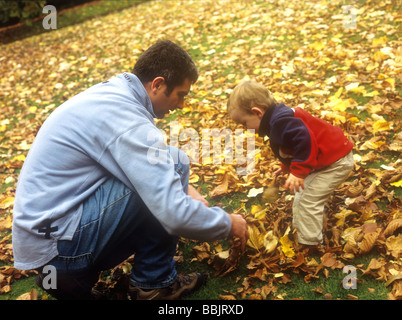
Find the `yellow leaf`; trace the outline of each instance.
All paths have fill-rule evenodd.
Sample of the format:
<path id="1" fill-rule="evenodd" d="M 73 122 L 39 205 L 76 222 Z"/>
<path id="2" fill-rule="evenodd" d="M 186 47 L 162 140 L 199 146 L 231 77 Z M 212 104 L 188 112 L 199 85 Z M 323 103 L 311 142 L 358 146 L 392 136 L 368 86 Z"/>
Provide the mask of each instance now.
<path id="1" fill-rule="evenodd" d="M 365 97 L 372 97 L 380 95 L 380 93 L 378 91 L 374 90 L 374 91 L 367 93 L 364 94 Z"/>
<path id="2" fill-rule="evenodd" d="M 185 107 L 181 109 L 183 113 L 187 113 L 192 111 L 192 108 L 190 107 Z"/>
<path id="3" fill-rule="evenodd" d="M 373 125 L 373 134 L 377 133 L 379 131 L 386 131 L 390 129 L 390 125 L 389 124 L 386 120 L 382 119 L 378 119 Z"/>
<path id="4" fill-rule="evenodd" d="M 402 187 L 402 180 L 399 180 L 399 181 L 391 183 L 389 184 L 392 186 L 398 187 Z"/>
<path id="5" fill-rule="evenodd" d="M 367 108 L 369 112 L 369 113 L 374 114 L 375 114 L 381 111 L 382 109 L 381 105 L 368 105 Z"/>
<path id="6" fill-rule="evenodd" d="M 321 51 L 325 46 L 326 45 L 322 42 L 317 42 L 318 41 L 314 42 L 315 43 L 309 45 L 310 48 L 312 48 L 317 51 Z"/>
<path id="7" fill-rule="evenodd" d="M 258 212 L 255 214 L 255 218 L 259 220 L 265 217 L 267 210 L 268 209 L 263 209 L 265 210 L 262 210 Z"/>
<path id="8" fill-rule="evenodd" d="M 373 46 L 382 45 L 386 43 L 387 42 L 387 38 L 384 36 L 380 38 L 377 38 L 373 39 L 372 44 Z"/>
<path id="9" fill-rule="evenodd" d="M 205 165 L 212 164 L 213 162 L 213 161 L 212 157 L 203 157 L 203 165 Z"/>
<path id="10" fill-rule="evenodd" d="M 9 197 L 5 198 L 2 202 L 1 200 L 0 206 L 0 209 L 5 209 L 13 205 L 14 203 L 14 197 Z"/>
<path id="11" fill-rule="evenodd" d="M 332 98 L 331 96 L 332 100 L 329 104 L 329 108 L 330 106 L 332 110 L 338 111 L 345 112 L 345 111 L 349 106 L 350 108 L 350 101 L 348 100 L 344 100 L 336 98 Z"/>
<path id="12" fill-rule="evenodd" d="M 379 137 L 375 137 L 365 142 L 360 148 L 360 150 L 374 149 L 373 150 L 380 148 L 383 144 L 384 146 L 385 142 L 377 139 Z"/>
<path id="13" fill-rule="evenodd" d="M 262 206 L 260 205 L 252 205 L 251 210 L 251 212 L 253 215 L 259 211 L 263 210 Z"/>
<path id="14" fill-rule="evenodd" d="M 339 98 L 343 91 L 343 87 L 340 87 L 334 95 L 333 97 L 337 99 Z"/>
<path id="15" fill-rule="evenodd" d="M 19 156 L 15 156 L 13 159 L 13 161 L 25 161 L 25 156 L 23 155 L 17 155 Z"/>
<path id="16" fill-rule="evenodd" d="M 195 183 L 199 181 L 199 176 L 196 174 L 192 174 L 189 179 L 189 183 Z"/>
<path id="17" fill-rule="evenodd" d="M 295 253 L 293 248 L 293 244 L 291 240 L 289 238 L 287 233 L 286 235 L 280 238 L 280 242 L 282 245 L 282 252 L 283 252 L 285 256 L 290 258 L 295 256 Z"/>
<path id="18" fill-rule="evenodd" d="M 223 174 L 227 171 L 225 167 L 221 166 L 218 170 L 217 168 L 214 173 L 217 174 Z"/>
<path id="19" fill-rule="evenodd" d="M 390 84 L 392 88 L 392 90 L 395 90 L 395 79 L 389 78 L 385 79 L 384 81 Z"/>
<path id="20" fill-rule="evenodd" d="M 364 87 L 363 86 L 360 86 L 350 89 L 350 91 L 356 93 L 365 95 L 366 93 L 366 91 Z"/>
<path id="21" fill-rule="evenodd" d="M 376 61 L 374 64 L 368 64 L 366 67 L 366 71 L 370 72 L 375 69 L 379 67 L 379 65 Z"/>
<path id="22" fill-rule="evenodd" d="M 12 225 L 12 219 L 10 215 L 6 216 L 8 217 L 2 218 L 0 220 L 0 231 L 2 230 L 6 230 L 11 229 Z"/>
<path id="23" fill-rule="evenodd" d="M 378 51 L 374 53 L 373 58 L 374 56 L 374 61 L 379 62 L 380 62 L 385 59 L 386 55 L 385 57 L 385 54 L 380 51 Z"/>
<path id="24" fill-rule="evenodd" d="M 352 117 L 348 119 L 348 122 L 354 123 L 358 123 L 361 121 L 356 117 Z"/>
<path id="25" fill-rule="evenodd" d="M 267 208 L 264 209 L 261 205 L 252 205 L 251 212 L 255 217 L 257 219 L 261 219 L 266 216 L 265 215 L 267 211 Z"/>
<path id="26" fill-rule="evenodd" d="M 350 215 L 356 214 L 356 212 L 351 211 L 353 210 L 343 209 L 342 211 L 337 213 L 334 215 L 337 220 L 336 225 L 339 226 L 343 226 L 345 222 L 345 219 Z"/>
<path id="27" fill-rule="evenodd" d="M 254 225 L 250 225 L 252 226 L 248 226 L 249 235 L 250 235 L 248 240 L 246 244 L 258 251 L 264 246 L 264 235 L 260 233 L 260 232 L 256 226 Z"/>
<path id="28" fill-rule="evenodd" d="M 332 119 L 338 124 L 339 123 L 344 123 L 346 122 L 346 118 L 344 116 L 337 114 L 339 113 L 334 113 L 330 112 L 322 111 L 322 115 Z"/>

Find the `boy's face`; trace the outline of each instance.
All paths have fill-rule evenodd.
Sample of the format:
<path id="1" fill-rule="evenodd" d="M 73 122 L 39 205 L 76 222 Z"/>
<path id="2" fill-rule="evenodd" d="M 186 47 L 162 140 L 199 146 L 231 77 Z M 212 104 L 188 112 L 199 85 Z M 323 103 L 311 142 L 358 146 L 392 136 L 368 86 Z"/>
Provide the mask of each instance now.
<path id="1" fill-rule="evenodd" d="M 240 109 L 235 109 L 230 111 L 230 116 L 234 122 L 244 125 L 247 129 L 254 129 L 256 133 L 257 132 L 258 132 L 260 125 L 261 119 L 264 113 L 261 109 L 257 107 L 252 107 L 254 108 L 251 108 L 252 113 L 248 113 Z"/>

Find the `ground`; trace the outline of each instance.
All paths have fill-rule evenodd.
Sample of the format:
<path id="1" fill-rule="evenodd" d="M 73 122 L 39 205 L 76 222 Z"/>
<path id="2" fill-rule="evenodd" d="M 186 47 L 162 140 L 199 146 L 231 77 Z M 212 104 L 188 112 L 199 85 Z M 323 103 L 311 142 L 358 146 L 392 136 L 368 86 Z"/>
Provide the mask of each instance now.
<path id="1" fill-rule="evenodd" d="M 237 243 L 227 240 L 207 244 L 181 238 L 177 254 L 179 273 L 197 269 L 211 274 L 208 283 L 202 290 L 186 299 L 400 299 L 402 295 L 402 233 L 401 193 L 402 175 L 400 153 L 402 148 L 401 117 L 401 44 L 398 32 L 401 20 L 397 1 L 299 1 L 295 2 L 271 1 L 181 1 L 148 1 L 123 10 L 62 27 L 1 45 L 0 70 L 0 166 L 0 299 L 50 299 L 33 284 L 34 273 L 13 269 L 11 228 L 15 190 L 19 172 L 38 129 L 49 114 L 63 102 L 83 90 L 120 72 L 130 71 L 139 55 L 158 39 L 171 39 L 185 48 L 196 62 L 201 75 L 182 109 L 157 122 L 158 127 L 166 133 L 167 142 L 178 142 L 192 157 L 190 183 L 201 191 L 212 205 L 219 205 L 228 211 L 243 214 L 249 223 L 251 237 L 245 253 L 240 257 Z M 325 244 L 323 253 L 315 253 L 297 250 L 297 236 L 291 228 L 291 208 L 292 196 L 284 190 L 280 180 L 279 198 L 272 203 L 263 199 L 262 192 L 273 180 L 273 172 L 280 166 L 269 149 L 269 143 L 237 126 L 226 115 L 226 100 L 236 83 L 245 78 L 253 78 L 265 85 L 280 102 L 292 107 L 301 107 L 331 123 L 340 127 L 354 144 L 355 168 L 348 180 L 337 189 L 326 207 Z M 98 285 L 99 290 L 116 299 L 123 299 L 116 284 L 122 285 L 130 265 L 129 260 L 113 270 L 105 272 Z M 206 155 L 202 147 L 202 133 L 218 128 L 217 134 L 225 132 L 242 152 L 233 154 L 230 145 L 222 144 L 219 153 L 212 146 Z M 254 140 L 256 153 L 252 159 L 246 157 L 246 149 Z M 246 165 L 255 170 L 244 176 L 238 169 Z"/>

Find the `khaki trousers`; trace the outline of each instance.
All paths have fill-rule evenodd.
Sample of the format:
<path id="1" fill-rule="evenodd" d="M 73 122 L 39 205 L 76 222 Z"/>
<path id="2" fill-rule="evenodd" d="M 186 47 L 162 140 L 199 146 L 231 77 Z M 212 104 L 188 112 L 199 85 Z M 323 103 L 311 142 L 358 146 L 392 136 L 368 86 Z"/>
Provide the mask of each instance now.
<path id="1" fill-rule="evenodd" d="M 304 183 L 305 188 L 295 194 L 293 206 L 293 225 L 297 231 L 298 243 L 308 245 L 317 245 L 322 243 L 323 239 L 322 231 L 323 227 L 324 211 L 325 204 L 332 192 L 347 178 L 354 166 L 354 161 L 352 151 L 349 154 L 325 168 L 313 172 L 305 178 Z"/>

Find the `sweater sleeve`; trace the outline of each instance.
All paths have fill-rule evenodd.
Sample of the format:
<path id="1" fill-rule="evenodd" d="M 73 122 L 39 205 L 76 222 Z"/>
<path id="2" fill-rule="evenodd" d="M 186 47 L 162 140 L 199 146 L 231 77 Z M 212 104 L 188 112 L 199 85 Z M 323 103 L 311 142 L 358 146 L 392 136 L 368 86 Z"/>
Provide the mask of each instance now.
<path id="1" fill-rule="evenodd" d="M 273 135 L 271 139 L 281 148 L 289 149 L 293 151 L 293 157 L 291 160 L 289 167 L 290 173 L 300 178 L 305 178 L 312 170 L 314 166 L 314 153 L 315 145 L 308 129 L 305 125 L 302 120 L 293 116 L 285 116 L 287 117 L 282 117 L 276 120 L 272 129 Z"/>
<path id="2" fill-rule="evenodd" d="M 154 126 L 143 124 L 129 130 L 117 138 L 107 149 L 102 157 L 102 162 L 113 170 L 112 174 L 118 177 L 131 188 L 136 191 L 145 204 L 166 230 L 169 234 L 205 241 L 211 241 L 227 237 L 231 227 L 230 219 L 227 213 L 218 207 L 207 207 L 199 201 L 194 200 L 184 192 L 179 174 L 175 171 L 173 159 L 170 155 L 161 132 Z"/>

